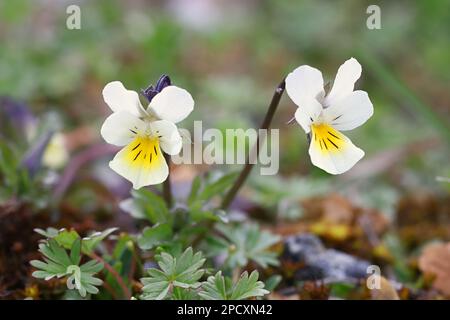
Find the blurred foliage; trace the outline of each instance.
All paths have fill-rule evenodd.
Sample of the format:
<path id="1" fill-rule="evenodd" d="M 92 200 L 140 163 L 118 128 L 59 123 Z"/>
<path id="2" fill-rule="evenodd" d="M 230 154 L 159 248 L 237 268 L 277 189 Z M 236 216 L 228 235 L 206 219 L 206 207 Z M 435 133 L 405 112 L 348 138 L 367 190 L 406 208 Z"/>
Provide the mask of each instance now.
<path id="1" fill-rule="evenodd" d="M 279 264 L 276 246 L 279 239 L 259 223 L 242 222 L 241 211 L 251 211 L 251 217 L 271 222 L 282 235 L 286 227 L 304 231 L 309 209 L 299 204 L 305 200 L 337 192 L 352 200 L 352 220 L 346 224 L 352 242 L 338 241 L 328 234 L 341 222 L 330 227 L 318 218 L 306 226 L 313 231 L 327 226 L 321 236 L 333 246 L 376 259 L 376 249 L 382 248 L 383 263 L 390 259 L 392 272 L 398 280 L 415 288 L 427 288 L 428 279 L 417 275 L 414 259 L 421 245 L 436 238 L 449 241 L 442 220 L 430 218 L 430 213 L 445 211 L 446 200 L 420 206 L 421 218 L 409 224 L 398 219 L 401 212 L 411 213 L 415 209 L 401 210 L 404 194 L 430 192 L 435 200 L 448 194 L 450 170 L 449 124 L 450 46 L 450 2 L 438 0 L 422 1 L 378 1 L 381 11 L 381 30 L 368 30 L 366 10 L 371 1 L 256 0 L 242 1 L 171 0 L 167 1 L 117 0 L 75 1 L 81 8 L 81 30 L 67 30 L 66 1 L 16 0 L 0 2 L 0 205 L 8 204 L 2 214 L 14 214 L 18 226 L 31 219 L 28 207 L 16 209 L 12 200 L 20 200 L 40 209 L 52 207 L 44 213 L 54 217 L 54 195 L 64 196 L 58 209 L 66 219 L 58 222 L 63 226 L 75 224 L 78 231 L 52 229 L 40 232 L 63 251 L 74 248 L 82 232 L 112 221 L 128 232 L 117 236 L 115 245 L 107 250 L 102 242 L 113 229 L 83 239 L 81 252 L 89 253 L 96 247 L 111 268 L 103 271 L 106 290 L 100 290 L 98 298 L 127 297 L 129 292 L 140 292 L 140 285 L 133 280 L 134 275 L 143 273 L 143 261 L 153 259 L 175 269 L 162 274 L 156 271 L 143 283 L 164 280 L 159 290 L 144 293 L 149 298 L 198 298 L 197 292 L 184 289 L 200 284 L 196 277 L 177 282 L 169 296 L 167 285 L 180 276 L 175 259 L 190 245 L 202 247 L 209 260 L 208 266 L 223 267 L 223 273 L 212 274 L 198 289 L 203 298 L 260 296 L 266 292 L 255 273 L 240 272 L 253 264 L 262 269 L 267 290 L 287 284 L 266 270 Z M 239 206 L 226 213 L 216 209 L 218 201 L 236 177 L 235 172 L 222 175 L 208 168 L 208 175 L 199 174 L 204 168 L 187 169 L 190 179 L 179 178 L 174 189 L 186 187 L 176 200 L 187 199 L 186 204 L 169 209 L 155 188 L 129 192 L 129 187 L 107 167 L 107 157 L 97 157 L 95 163 L 81 162 L 72 177 L 69 168 L 52 169 L 41 166 L 40 159 L 52 133 L 65 132 L 71 163 L 90 156 L 82 151 L 87 146 L 97 152 L 100 124 L 108 110 L 101 97 L 101 89 L 109 81 L 120 80 L 129 88 L 137 91 L 153 82 L 162 74 L 169 74 L 174 83 L 190 91 L 196 102 L 195 111 L 182 125 L 191 128 L 194 119 L 203 119 L 203 128 L 251 128 L 259 125 L 277 83 L 296 66 L 308 64 L 322 70 L 326 82 L 333 81 L 338 66 L 352 55 L 364 66 L 362 76 L 355 87 L 368 91 L 376 112 L 365 125 L 350 133 L 349 137 L 366 152 L 365 159 L 347 174 L 335 178 L 312 166 L 307 153 L 307 141 L 303 132 L 295 123 L 287 125 L 296 108 L 288 98 L 283 98 L 272 127 L 280 128 L 280 175 L 262 177 L 254 173 Z M 399 221 L 397 228 L 369 245 L 356 221 L 363 208 L 375 208 L 392 221 Z M 303 298 L 334 296 L 351 298 L 356 284 L 333 284 L 329 287 L 296 283 L 302 290 Z M 130 197 L 121 203 L 121 209 L 139 220 L 131 222 L 116 210 L 117 199 Z M 155 250 L 142 260 L 134 258 L 139 250 Z M 65 298 L 81 298 L 72 290 L 65 293 Z M 407 291 L 404 297 L 426 294 Z M 8 106 L 12 100 L 17 108 L 12 113 Z M 238 290 L 244 282 L 248 290 Z M 31 286 L 27 291 L 39 296 Z M 4 223 L 4 230 L 15 230 Z M 422 231 L 426 219 L 428 232 Z M 132 234 L 139 226 L 142 233 Z M 198 265 L 197 271 L 208 273 Z M 231 148 L 228 140 L 223 148 Z M 14 118 L 21 109 L 20 119 Z M 191 263 L 195 256 L 188 254 Z"/>
<path id="2" fill-rule="evenodd" d="M 197 0 L 193 4 L 180 0 L 166 1 L 81 1 L 82 15 L 81 30 L 68 30 L 65 26 L 65 2 L 49 5 L 41 1 L 19 0 L 0 3 L 1 26 L 0 39 L 3 44 L 0 49 L 0 95 L 8 95 L 28 102 L 38 116 L 53 109 L 58 112 L 65 130 L 87 124 L 96 124 L 106 111 L 99 94 L 104 83 L 118 78 L 135 91 L 145 87 L 162 73 L 170 74 L 176 83 L 192 92 L 196 100 L 196 109 L 191 119 L 202 118 L 208 126 L 221 128 L 257 126 L 275 85 L 283 75 L 300 64 L 306 63 L 322 69 L 326 79 L 331 82 L 339 65 L 350 56 L 356 56 L 363 64 L 363 75 L 357 86 L 369 92 L 375 106 L 375 115 L 368 123 L 350 134 L 351 138 L 365 150 L 368 158 L 385 150 L 391 150 L 432 137 L 448 137 L 450 63 L 447 58 L 450 48 L 448 37 L 450 4 L 442 1 L 380 1 L 382 30 L 368 30 L 366 26 L 368 1 L 287 1 L 210 2 Z M 411 154 L 398 163 L 410 188 L 424 184 L 438 190 L 447 185 L 435 181 L 436 176 L 449 176 L 448 141 L 444 140 L 440 145 L 420 154 Z M 319 170 L 310 166 L 308 158 L 303 156 L 307 145 L 300 130 L 283 127 L 295 107 L 285 98 L 274 127 L 282 127 L 282 134 L 290 138 L 281 140 L 281 171 L 285 173 L 310 171 L 315 176 L 327 176 Z M 399 92 L 388 79 L 394 77 L 399 87 L 410 88 Z M 379 186 L 374 179 L 370 184 L 373 191 Z M 238 121 L 233 115 L 237 109 L 240 115 Z M 411 170 L 416 179 L 409 179 Z M 204 19 L 195 19 L 200 14 Z"/>
<path id="3" fill-rule="evenodd" d="M 48 7 L 45 2 L 21 0 L 1 3 L 2 26 L 0 56 L 0 94 L 36 102 L 36 108 L 43 110 L 50 108 L 69 111 L 63 115 L 70 126 L 88 120 L 92 111 L 104 109 L 102 105 L 92 109 L 92 91 L 89 86 L 101 88 L 104 83 L 113 79 L 120 79 L 131 88 L 142 88 L 162 73 L 170 74 L 176 82 L 190 90 L 197 99 L 197 115 L 214 108 L 206 120 L 214 126 L 233 114 L 228 109 L 240 110 L 244 122 L 246 112 L 251 117 L 248 126 L 252 125 L 252 118 L 261 114 L 257 109 L 264 108 L 271 94 L 271 90 L 283 74 L 300 64 L 306 63 L 320 67 L 327 79 L 332 80 L 337 66 L 350 56 L 367 52 L 377 57 L 378 64 L 384 65 L 409 87 L 420 90 L 421 97 L 447 116 L 449 111 L 440 110 L 449 100 L 444 88 L 448 85 L 450 64 L 446 58 L 450 48 L 448 37 L 450 4 L 440 1 L 380 1 L 382 30 L 368 30 L 365 25 L 367 15 L 364 11 L 371 2 L 335 1 L 252 1 L 242 4 L 236 2 L 189 6 L 186 1 L 151 2 L 147 5 L 139 1 L 82 1 L 82 30 L 69 30 L 65 28 L 65 4 L 60 2 Z M 359 129 L 358 136 L 365 133 L 379 137 L 371 151 L 398 145 L 400 136 L 409 141 L 433 131 L 433 125 L 408 111 L 408 107 L 388 100 L 385 84 L 370 77 L 371 68 L 364 65 L 363 79 L 359 82 L 374 100 L 376 113 L 367 126 Z M 185 16 L 201 14 L 201 8 L 214 16 L 218 11 L 224 13 L 199 25 L 180 15 L 178 10 L 190 10 Z M 87 113 L 68 118 L 74 112 L 73 107 L 85 103 Z M 402 123 L 409 124 L 409 120 L 424 128 L 424 132 L 402 127 Z M 241 12 L 227 23 L 223 20 L 227 13 L 237 11 Z M 395 126 L 390 126 L 379 120 L 386 118 L 386 111 Z M 361 138 L 357 139 L 367 145 L 372 139 Z M 386 132 L 388 127 L 394 131 Z"/>

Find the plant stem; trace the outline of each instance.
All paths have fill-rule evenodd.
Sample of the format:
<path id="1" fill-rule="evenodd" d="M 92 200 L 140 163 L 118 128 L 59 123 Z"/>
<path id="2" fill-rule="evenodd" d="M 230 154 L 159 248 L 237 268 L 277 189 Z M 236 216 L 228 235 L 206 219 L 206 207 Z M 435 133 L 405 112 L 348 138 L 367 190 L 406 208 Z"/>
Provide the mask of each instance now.
<path id="1" fill-rule="evenodd" d="M 118 284 L 121 288 L 126 299 L 130 300 L 132 295 L 130 291 L 124 282 L 123 279 L 113 267 L 101 257 L 96 254 L 93 251 L 89 256 L 94 259 L 98 261 L 103 263 L 105 268 L 107 269 L 116 280 Z"/>
<path id="2" fill-rule="evenodd" d="M 113 299 L 117 300 L 120 298 L 117 295 L 117 294 L 111 286 L 105 281 L 103 281 L 103 286 L 105 289 L 105 290 L 109 292 L 113 298 Z"/>
<path id="3" fill-rule="evenodd" d="M 254 155 L 256 151 L 255 159 L 257 159 L 260 151 L 259 144 L 263 142 L 260 139 L 260 134 L 258 134 L 257 139 L 252 151 L 247 155 L 246 160 L 244 167 L 239 176 L 233 185 L 229 190 L 223 199 L 221 206 L 221 209 L 227 209 L 234 199 L 240 189 L 245 182 L 249 175 L 254 165 L 250 160 L 250 156 Z M 274 115 L 276 111 L 280 101 L 281 97 L 285 90 L 285 80 L 283 79 L 277 87 L 274 93 L 270 104 L 265 117 L 259 129 L 267 130 L 270 126 Z"/>
<path id="4" fill-rule="evenodd" d="M 170 155 L 166 154 L 164 154 L 167 164 L 169 168 L 169 174 L 167 177 L 167 178 L 163 183 L 163 196 L 167 205 L 168 208 L 170 209 L 172 206 L 172 194 L 171 190 L 170 173 Z"/>
<path id="5" fill-rule="evenodd" d="M 234 269 L 232 273 L 232 280 L 233 282 L 237 282 L 239 279 L 241 275 L 241 269 L 242 268 L 238 267 Z"/>

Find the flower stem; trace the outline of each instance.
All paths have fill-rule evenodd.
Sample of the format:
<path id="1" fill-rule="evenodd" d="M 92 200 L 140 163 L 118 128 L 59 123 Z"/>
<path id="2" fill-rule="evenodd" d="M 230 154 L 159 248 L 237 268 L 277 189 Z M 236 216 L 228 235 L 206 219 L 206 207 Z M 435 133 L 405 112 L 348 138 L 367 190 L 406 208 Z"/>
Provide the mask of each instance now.
<path id="1" fill-rule="evenodd" d="M 249 175 L 254 165 L 250 159 L 250 157 L 256 153 L 255 159 L 257 159 L 259 154 L 260 135 L 258 134 L 257 140 L 252 150 L 247 157 L 244 167 L 239 176 L 233 185 L 229 190 L 223 199 L 221 206 L 221 209 L 227 209 L 234 199 L 240 189 L 245 182 Z M 260 129 L 266 130 L 269 129 L 271 123 L 276 110 L 279 104 L 281 97 L 285 90 L 285 80 L 283 79 L 277 87 L 274 93 L 270 104 L 265 117 L 260 127 Z"/>
<path id="2" fill-rule="evenodd" d="M 122 290 L 124 295 L 127 300 L 131 299 L 132 295 L 130 291 L 125 283 L 122 278 L 114 268 L 107 262 L 104 259 L 93 252 L 88 256 L 104 264 L 105 269 L 109 271 L 110 273 L 115 279 Z"/>
<path id="3" fill-rule="evenodd" d="M 167 205 L 168 208 L 170 209 L 172 206 L 172 195 L 171 188 L 170 175 L 170 171 L 169 169 L 169 174 L 166 180 L 164 181 L 163 186 L 163 196 Z M 166 154 L 164 154 L 167 164 L 169 167 L 170 169 L 170 155 Z"/>

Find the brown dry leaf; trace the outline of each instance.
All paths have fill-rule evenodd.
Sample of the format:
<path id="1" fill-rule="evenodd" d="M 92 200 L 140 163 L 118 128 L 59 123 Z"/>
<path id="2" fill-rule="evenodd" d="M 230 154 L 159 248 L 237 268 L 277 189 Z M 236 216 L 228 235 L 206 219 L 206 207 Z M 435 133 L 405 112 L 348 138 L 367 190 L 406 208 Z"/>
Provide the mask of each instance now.
<path id="1" fill-rule="evenodd" d="M 285 223 L 277 225 L 272 228 L 270 228 L 271 232 L 284 236 L 294 235 L 307 232 L 308 230 L 308 226 L 306 223 L 302 222 L 292 222 L 290 223 Z"/>
<path id="2" fill-rule="evenodd" d="M 422 223 L 426 221 L 430 223 L 434 223 L 438 222 L 439 218 L 439 201 L 435 195 L 423 191 L 410 194 L 404 197 L 399 201 L 397 209 L 396 218 L 397 225 L 401 227 L 413 225 Z"/>
<path id="3" fill-rule="evenodd" d="M 318 221 L 330 225 L 345 225 L 355 227 L 363 227 L 367 225 L 371 228 L 376 235 L 380 235 L 387 230 L 389 223 L 388 219 L 379 211 L 375 209 L 371 209 L 361 208 L 352 204 L 349 200 L 337 194 L 331 194 L 325 197 L 317 197 L 311 198 L 302 202 L 306 220 L 313 221 Z"/>
<path id="4" fill-rule="evenodd" d="M 308 281 L 306 281 L 301 289 L 299 293 L 299 299 L 302 300 L 329 300 L 330 288 L 324 284 L 320 282 Z"/>
<path id="5" fill-rule="evenodd" d="M 450 224 L 437 224 L 432 222 L 422 221 L 424 222 L 413 225 L 404 226 L 399 228 L 398 233 L 406 247 L 410 248 L 414 248 L 423 243 L 428 241 L 432 239 L 450 240 Z"/>
<path id="6" fill-rule="evenodd" d="M 34 300 L 38 299 L 39 297 L 39 287 L 35 284 L 33 284 L 26 287 L 25 286 L 24 293 L 23 293 L 26 298 L 30 298 Z"/>
<path id="7" fill-rule="evenodd" d="M 349 253 L 370 259 L 374 258 L 383 261 L 389 261 L 390 256 L 386 249 L 381 247 L 381 237 L 389 228 L 390 222 L 380 210 L 365 208 L 354 205 L 350 200 L 336 193 L 325 196 L 314 197 L 303 200 L 301 204 L 303 208 L 304 216 L 300 220 L 303 224 L 300 229 L 302 233 L 306 225 L 306 231 L 315 234 L 325 241 L 326 245 L 333 246 Z M 289 231 L 294 230 L 299 225 L 291 225 L 281 231 Z"/>
<path id="8" fill-rule="evenodd" d="M 373 300 L 400 300 L 399 296 L 398 296 L 397 292 L 390 282 L 385 278 L 381 276 L 380 277 L 380 289 L 374 289 L 370 290 L 371 298 Z"/>
<path id="9" fill-rule="evenodd" d="M 299 298 L 297 293 L 288 295 L 284 295 L 276 292 L 272 292 L 267 296 L 268 300 L 298 300 L 298 298 Z"/>
<path id="10" fill-rule="evenodd" d="M 398 231 L 400 238 L 407 248 L 414 248 L 427 241 L 437 238 L 446 241 L 450 241 L 450 196 L 441 197 L 424 191 L 418 191 L 405 197 L 399 202 L 396 214 L 396 223 L 399 228 Z"/>
<path id="11" fill-rule="evenodd" d="M 351 224 L 354 220 L 354 208 L 351 202 L 345 198 L 337 194 L 331 194 L 325 197 L 314 197 L 306 200 L 302 202 L 304 208 L 305 214 L 305 218 L 309 220 L 322 220 L 325 222 L 333 224 Z"/>
<path id="12" fill-rule="evenodd" d="M 426 275 L 431 275 L 435 276 L 433 283 L 433 287 L 449 297 L 450 295 L 450 242 L 439 244 L 430 244 L 423 250 L 422 254 L 419 259 L 419 269 Z"/>
<path id="13" fill-rule="evenodd" d="M 360 208 L 358 212 L 359 219 L 359 223 L 363 228 L 368 225 L 373 231 L 376 235 L 380 235 L 384 233 L 389 228 L 390 222 L 384 214 L 378 210 L 369 208 L 367 209 Z"/>

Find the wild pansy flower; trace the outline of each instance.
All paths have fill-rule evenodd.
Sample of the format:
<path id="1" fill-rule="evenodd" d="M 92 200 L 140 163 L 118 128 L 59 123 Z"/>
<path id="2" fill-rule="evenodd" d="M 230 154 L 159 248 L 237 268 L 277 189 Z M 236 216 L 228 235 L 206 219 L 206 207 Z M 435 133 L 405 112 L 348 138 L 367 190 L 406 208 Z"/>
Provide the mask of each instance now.
<path id="1" fill-rule="evenodd" d="M 109 82 L 103 90 L 104 100 L 114 112 L 105 121 L 101 129 L 101 134 L 105 141 L 116 146 L 124 146 L 109 164 L 113 170 L 133 183 L 133 188 L 138 189 L 144 186 L 162 183 L 168 177 L 169 169 L 162 152 L 172 155 L 176 155 L 181 151 L 182 139 L 175 124 L 186 118 L 194 108 L 194 101 L 189 92 L 171 84 L 169 77 L 162 76 L 155 87 L 151 86 L 142 92 L 150 102 L 146 110 L 142 105 L 136 92 L 131 90 L 127 90 L 120 81 Z"/>
<path id="2" fill-rule="evenodd" d="M 45 149 L 42 159 L 42 164 L 48 168 L 56 170 L 62 168 L 66 164 L 69 159 L 69 154 L 68 152 L 64 135 L 61 133 L 55 133 L 50 140 L 48 144 Z"/>
<path id="3" fill-rule="evenodd" d="M 307 134 L 310 139 L 309 153 L 313 164 L 331 174 L 340 174 L 350 169 L 364 156 L 364 151 L 354 145 L 341 131 L 351 130 L 361 125 L 373 115 L 373 106 L 366 92 L 358 90 L 354 91 L 354 85 L 361 75 L 362 68 L 356 59 L 350 58 L 339 68 L 331 91 L 326 96 L 322 75 L 319 70 L 307 65 L 300 66 L 288 75 L 286 79 L 286 91 L 295 104 L 299 107 L 295 114 L 295 119 Z"/>

